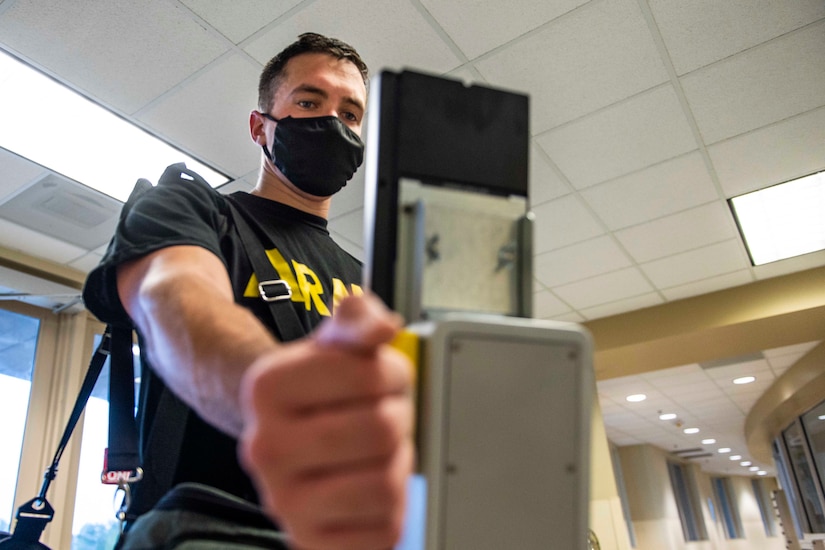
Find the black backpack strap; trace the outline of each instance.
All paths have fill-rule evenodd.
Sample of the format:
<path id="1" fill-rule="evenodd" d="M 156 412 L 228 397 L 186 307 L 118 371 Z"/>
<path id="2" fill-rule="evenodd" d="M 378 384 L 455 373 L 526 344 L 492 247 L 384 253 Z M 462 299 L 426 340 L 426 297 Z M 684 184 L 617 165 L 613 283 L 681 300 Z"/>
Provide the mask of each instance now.
<path id="1" fill-rule="evenodd" d="M 112 340 L 109 379 L 109 412 L 107 472 L 124 472 L 137 471 L 140 461 L 138 446 L 138 433 L 134 415 L 135 403 L 134 395 L 135 389 L 132 344 L 132 328 L 110 327 Z"/>
<path id="2" fill-rule="evenodd" d="M 306 332 L 292 306 L 291 302 L 292 290 L 286 280 L 280 278 L 267 256 L 264 247 L 250 225 L 245 213 L 236 205 L 234 197 L 224 196 L 232 214 L 233 221 L 246 253 L 249 259 L 259 283 L 258 288 L 261 297 L 268 305 L 276 327 L 280 334 L 282 341 L 289 341 L 305 336 Z"/>

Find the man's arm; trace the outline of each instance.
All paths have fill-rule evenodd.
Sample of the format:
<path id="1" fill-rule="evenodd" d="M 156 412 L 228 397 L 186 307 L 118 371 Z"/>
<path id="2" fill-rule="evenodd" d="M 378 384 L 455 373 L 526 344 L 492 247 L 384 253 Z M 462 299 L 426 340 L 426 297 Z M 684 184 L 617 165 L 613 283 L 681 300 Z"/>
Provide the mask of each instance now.
<path id="1" fill-rule="evenodd" d="M 247 310 L 234 303 L 231 285 L 225 266 L 217 256 L 203 248 L 195 246 L 172 246 L 119 266 L 117 274 L 118 292 L 125 309 L 141 331 L 149 347 L 146 351 L 159 375 L 176 394 L 212 425 L 235 437 L 240 434 L 242 426 L 238 396 L 240 380 L 247 367 L 263 354 L 279 345 L 262 324 Z"/>
<path id="2" fill-rule="evenodd" d="M 373 296 L 350 297 L 338 304 L 334 317 L 321 325 L 310 337 L 280 345 L 251 313 L 234 303 L 231 284 L 223 263 L 211 252 L 191 245 L 166 248 L 125 264 L 117 270 L 118 290 L 122 303 L 149 343 L 147 352 L 160 376 L 177 395 L 211 424 L 241 439 L 240 460 L 254 481 L 264 506 L 286 529 L 299 549 L 384 550 L 392 546 L 401 534 L 406 483 L 414 462 L 412 439 L 413 409 L 410 397 L 411 366 L 405 357 L 386 345 L 400 328 L 400 319 Z"/>

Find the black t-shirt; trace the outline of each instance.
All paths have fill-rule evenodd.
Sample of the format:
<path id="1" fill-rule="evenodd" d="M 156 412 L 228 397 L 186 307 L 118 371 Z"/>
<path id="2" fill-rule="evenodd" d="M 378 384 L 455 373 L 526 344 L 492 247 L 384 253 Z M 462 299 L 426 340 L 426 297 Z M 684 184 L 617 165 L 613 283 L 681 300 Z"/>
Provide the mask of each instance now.
<path id="1" fill-rule="evenodd" d="M 119 299 L 116 286 L 116 269 L 118 265 L 168 246 L 191 245 L 202 247 L 217 255 L 224 263 L 230 276 L 236 302 L 250 309 L 280 340 L 267 304 L 258 296 L 257 281 L 232 220 L 226 197 L 196 182 L 181 180 L 155 187 L 125 207 L 118 228 L 101 263 L 89 274 L 83 294 L 86 307 L 104 323 L 129 324 L 130 320 Z M 307 333 L 324 318 L 332 315 L 336 303 L 346 295 L 361 293 L 361 264 L 342 249 L 331 239 L 324 219 L 258 196 L 239 192 L 231 195 L 236 205 L 253 218 L 264 235 L 258 236 L 279 276 L 290 284 L 292 291 L 292 306 Z M 258 501 L 251 483 L 239 465 L 236 454 L 236 441 L 207 424 L 194 411 L 189 411 L 174 482 L 193 481 L 214 486 L 251 501 Z M 140 412 L 141 448 L 148 479 L 135 487 L 133 513 L 144 513 L 159 496 L 156 488 L 150 489 L 152 463 L 163 461 L 166 444 L 148 450 L 148 432 L 169 419 L 157 418 L 154 413 L 164 385 L 153 371 L 150 358 L 144 353 L 140 355 L 143 364 Z"/>

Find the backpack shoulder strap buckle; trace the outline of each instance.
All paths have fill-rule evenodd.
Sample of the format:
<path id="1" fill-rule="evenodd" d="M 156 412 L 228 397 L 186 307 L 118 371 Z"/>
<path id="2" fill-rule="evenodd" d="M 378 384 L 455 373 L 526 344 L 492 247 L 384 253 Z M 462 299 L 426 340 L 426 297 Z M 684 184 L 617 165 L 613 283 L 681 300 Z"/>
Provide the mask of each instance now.
<path id="1" fill-rule="evenodd" d="M 261 297 L 265 302 L 272 302 L 291 299 L 292 295 L 292 290 L 288 282 L 282 279 L 278 279 L 276 280 L 271 280 L 263 281 L 258 284 L 258 290 Z"/>

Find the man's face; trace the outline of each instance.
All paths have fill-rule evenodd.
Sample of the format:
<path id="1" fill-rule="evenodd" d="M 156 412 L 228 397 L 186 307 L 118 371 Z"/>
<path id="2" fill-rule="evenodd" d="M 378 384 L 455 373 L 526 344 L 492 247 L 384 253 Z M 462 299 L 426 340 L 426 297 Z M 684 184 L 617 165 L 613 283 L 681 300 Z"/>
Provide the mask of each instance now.
<path id="1" fill-rule="evenodd" d="M 289 116 L 296 118 L 327 116 L 336 116 L 360 137 L 366 102 L 366 88 L 360 73 L 354 64 L 345 59 L 338 59 L 325 53 L 308 53 L 298 55 L 287 62 L 282 80 L 275 94 L 269 114 L 278 119 Z"/>

